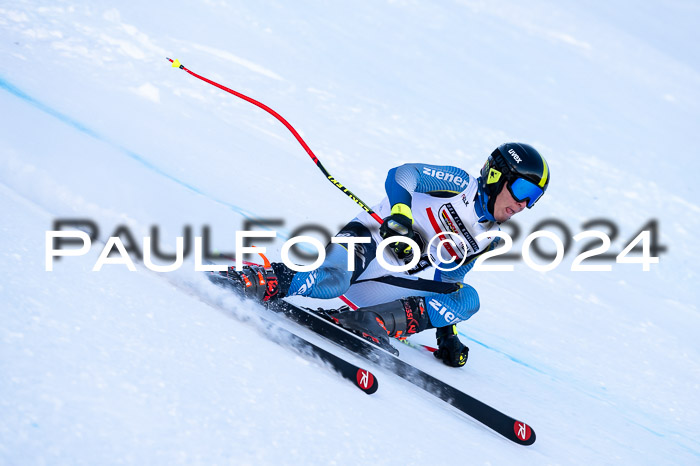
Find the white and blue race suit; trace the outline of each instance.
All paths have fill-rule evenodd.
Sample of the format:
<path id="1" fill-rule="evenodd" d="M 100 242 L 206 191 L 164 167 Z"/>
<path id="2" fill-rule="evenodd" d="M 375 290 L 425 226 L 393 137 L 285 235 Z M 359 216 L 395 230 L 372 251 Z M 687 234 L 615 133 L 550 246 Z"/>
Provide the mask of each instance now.
<path id="1" fill-rule="evenodd" d="M 390 273 L 376 261 L 377 244 L 382 240 L 379 234 L 377 222 L 364 211 L 343 228 L 336 236 L 370 237 L 372 242 L 355 245 L 355 272 L 348 271 L 348 255 L 346 245 L 332 243 L 327 246 L 325 262 L 315 271 L 296 273 L 287 294 L 327 299 L 342 296 L 357 307 L 374 305 L 412 296 L 424 296 L 431 323 L 434 327 L 444 327 L 470 318 L 480 308 L 477 290 L 462 281 L 473 265 L 477 256 L 495 247 L 499 238 L 486 234 L 478 242 L 475 238 L 482 233 L 499 230 L 498 225 L 485 207 L 487 200 L 478 188 L 479 181 L 460 168 L 416 163 L 408 163 L 389 171 L 385 185 L 387 196 L 373 210 L 383 219 L 391 214 L 391 206 L 400 203 L 411 207 L 414 231 L 427 246 L 421 252 L 424 257 L 428 256 L 443 269 L 455 268 L 449 272 L 436 269 L 432 280 L 416 277 L 415 270 L 402 273 Z M 384 248 L 383 258 L 391 265 L 404 265 L 389 248 Z M 442 248 L 438 246 L 442 239 L 447 239 Z"/>

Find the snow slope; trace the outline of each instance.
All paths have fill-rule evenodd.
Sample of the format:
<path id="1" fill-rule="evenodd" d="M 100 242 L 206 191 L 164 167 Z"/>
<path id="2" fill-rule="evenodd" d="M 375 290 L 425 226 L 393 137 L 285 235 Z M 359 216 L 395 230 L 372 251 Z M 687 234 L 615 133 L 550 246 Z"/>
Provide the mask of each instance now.
<path id="1" fill-rule="evenodd" d="M 5 464 L 340 463 L 471 463 L 578 464 L 695 464 L 700 460 L 698 266 L 700 250 L 693 236 L 700 226 L 691 140 L 698 122 L 700 81 L 695 50 L 698 9 L 692 4 L 564 2 L 452 2 L 436 5 L 407 2 L 365 2 L 331 6 L 316 2 L 170 2 L 164 4 L 26 1 L 0 4 L 0 188 L 2 223 L 0 262 L 0 462 Z M 549 191 L 536 208 L 515 218 L 526 234 L 541 219 L 556 217 L 577 234 L 588 219 L 611 218 L 621 230 L 611 249 L 618 253 L 648 220 L 657 218 L 665 251 L 649 273 L 637 265 L 614 264 L 612 272 L 570 272 L 577 244 L 557 269 L 541 275 L 517 261 L 514 273 L 470 273 L 469 282 L 481 292 L 482 310 L 458 328 L 471 348 L 469 366 L 455 371 L 408 347 L 402 356 L 480 399 L 533 425 L 539 438 L 531 448 L 514 446 L 398 379 L 377 369 L 381 390 L 369 398 L 326 369 L 263 337 L 252 307 L 209 287 L 186 264 L 182 271 L 164 277 L 137 265 L 136 273 L 116 264 L 91 273 L 100 245 L 86 257 L 61 259 L 52 273 L 44 271 L 44 233 L 56 218 L 89 218 L 98 223 L 102 241 L 121 224 L 141 238 L 156 224 L 168 252 L 188 224 L 196 236 L 208 224 L 216 249 L 232 250 L 234 232 L 249 218 L 282 218 L 282 237 L 309 221 L 337 230 L 358 208 L 325 181 L 287 131 L 267 114 L 169 66 L 164 57 L 179 58 L 188 68 L 265 102 L 293 123 L 330 171 L 369 204 L 382 198 L 385 171 L 408 160 L 458 165 L 475 174 L 492 148 L 509 139 L 531 142 L 547 157 L 554 175 Z M 187 283 L 219 304 L 211 307 L 182 289 Z M 282 238 L 268 249 L 277 259 Z M 415 339 L 431 343 L 429 331 Z"/>

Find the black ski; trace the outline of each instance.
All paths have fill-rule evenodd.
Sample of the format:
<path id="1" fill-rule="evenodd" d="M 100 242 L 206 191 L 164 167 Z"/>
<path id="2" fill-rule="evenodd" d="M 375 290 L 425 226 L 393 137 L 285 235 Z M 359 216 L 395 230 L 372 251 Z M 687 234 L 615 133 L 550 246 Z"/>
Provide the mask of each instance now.
<path id="1" fill-rule="evenodd" d="M 268 338 L 284 346 L 292 348 L 302 355 L 318 358 L 328 364 L 333 370 L 352 383 L 367 394 L 374 394 L 378 388 L 378 380 L 373 373 L 350 362 L 320 347 L 300 336 L 295 334 L 260 316 L 259 318 L 265 329 Z M 185 291 L 196 295 L 201 300 L 212 306 L 219 307 L 219 305 L 195 290 L 179 283 L 172 283 Z M 225 286 L 225 281 L 213 280 L 217 284 Z"/>
<path id="2" fill-rule="evenodd" d="M 402 378 L 430 393 L 444 401 L 510 440 L 521 445 L 530 445 L 534 443 L 536 438 L 534 430 L 527 424 L 511 417 L 407 363 L 390 353 L 378 347 L 315 314 L 312 310 L 306 309 L 281 301 L 268 308 L 283 313 L 296 322 L 355 353 L 393 372 Z"/>
<path id="3" fill-rule="evenodd" d="M 390 371 L 437 397 L 513 442 L 523 445 L 532 445 L 536 438 L 534 430 L 528 425 L 509 416 L 407 363 L 390 353 L 333 323 L 311 310 L 296 306 L 282 300 L 279 300 L 267 305 L 268 309 L 281 313 L 304 327 Z M 213 282 L 226 288 L 231 283 L 213 274 L 209 277 Z M 233 290 L 237 291 L 236 287 L 229 287 Z"/>
<path id="4" fill-rule="evenodd" d="M 289 331 L 280 327 L 275 327 L 272 331 L 279 336 L 278 342 L 288 342 L 290 346 L 303 355 L 308 355 L 316 357 L 327 363 L 338 373 L 343 377 L 350 381 L 367 394 L 372 394 L 376 392 L 378 388 L 378 380 L 370 371 L 362 368 L 324 349 Z M 265 322 L 269 330 L 275 325 L 270 322 Z"/>

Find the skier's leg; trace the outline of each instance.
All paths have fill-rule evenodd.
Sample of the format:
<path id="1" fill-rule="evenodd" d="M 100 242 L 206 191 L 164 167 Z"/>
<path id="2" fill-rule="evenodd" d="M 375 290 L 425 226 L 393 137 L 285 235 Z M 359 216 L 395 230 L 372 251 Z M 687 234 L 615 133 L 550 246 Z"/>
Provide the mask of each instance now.
<path id="1" fill-rule="evenodd" d="M 355 311 L 346 311 L 334 315 L 340 324 L 351 329 L 364 332 L 384 343 L 388 343 L 387 336 L 400 338 L 414 334 L 429 328 L 436 328 L 446 327 L 469 318 L 479 309 L 479 298 L 475 289 L 468 284 L 452 284 L 427 280 L 417 281 L 411 280 L 404 282 L 404 293 L 413 295 L 384 303 L 361 307 Z M 454 291 L 439 293 L 427 290 L 428 286 L 450 288 Z M 398 283 L 391 284 L 394 289 L 402 287 Z M 379 282 L 384 286 L 390 285 Z"/>
<path id="2" fill-rule="evenodd" d="M 453 292 L 445 294 L 435 293 L 430 293 L 422 294 L 425 300 L 431 323 L 434 327 L 443 327 L 467 320 L 479 310 L 480 306 L 480 301 L 477 291 L 471 286 L 464 283 L 460 283 L 460 288 Z"/>
<path id="3" fill-rule="evenodd" d="M 349 272 L 347 264 L 348 258 L 347 250 L 343 246 L 333 243 L 326 248 L 326 259 L 322 265 L 315 270 L 308 272 L 295 272 L 285 296 L 294 296 L 296 295 L 317 298 L 327 299 L 337 297 L 343 294 L 349 288 L 353 272 Z"/>
<path id="4" fill-rule="evenodd" d="M 302 296 L 326 299 L 334 298 L 342 295 L 347 291 L 353 281 L 362 274 L 368 265 L 374 260 L 376 252 L 376 244 L 366 226 L 356 221 L 351 221 L 335 236 L 340 237 L 365 237 L 370 239 L 370 243 L 359 243 L 355 245 L 354 253 L 351 257 L 354 262 L 354 271 L 349 270 L 347 244 L 330 243 L 326 249 L 326 258 L 324 262 L 318 269 L 308 272 L 294 272 L 284 266 L 293 276 L 287 289 L 283 289 L 281 296 Z"/>
<path id="5" fill-rule="evenodd" d="M 359 309 L 355 311 L 348 311 L 332 314 L 332 318 L 344 327 L 368 335 L 385 347 L 390 347 L 388 337 L 404 338 L 411 335 L 432 327 L 425 306 L 423 297 L 409 297 Z"/>
<path id="6" fill-rule="evenodd" d="M 233 288 L 246 297 L 265 302 L 293 295 L 327 299 L 341 296 L 349 287 L 352 281 L 362 274 L 369 263 L 374 260 L 376 252 L 376 244 L 366 226 L 356 221 L 351 221 L 335 236 L 342 237 L 370 237 L 370 243 L 357 243 L 350 260 L 354 260 L 354 271 L 349 271 L 348 260 L 348 251 L 344 244 L 330 243 L 326 249 L 326 259 L 318 269 L 308 272 L 297 272 L 280 262 L 271 264 L 271 268 L 255 265 L 246 265 L 240 273 L 230 266 L 228 271 L 210 275 L 211 280 Z"/>

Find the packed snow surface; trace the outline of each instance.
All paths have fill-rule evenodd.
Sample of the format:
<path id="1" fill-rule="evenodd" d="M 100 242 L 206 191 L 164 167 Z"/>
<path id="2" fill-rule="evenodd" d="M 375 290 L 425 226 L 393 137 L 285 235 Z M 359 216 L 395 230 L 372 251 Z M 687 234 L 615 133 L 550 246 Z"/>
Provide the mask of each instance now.
<path id="1" fill-rule="evenodd" d="M 699 7 L 688 2 L 477 2 L 236 2 L 224 0 L 113 3 L 65 0 L 56 2 L 18 1 L 0 3 L 0 245 L 0 463 L 5 464 L 453 464 L 700 464 L 700 323 L 698 285 L 700 210 L 694 142 L 700 115 Z M 359 208 L 326 181 L 288 131 L 270 115 L 169 65 L 165 57 L 176 58 L 193 71 L 253 97 L 276 109 L 298 129 L 330 172 L 370 205 L 382 199 L 386 171 L 407 161 L 457 165 L 476 175 L 488 154 L 503 141 L 524 141 L 536 146 L 549 162 L 553 181 L 536 208 L 514 217 L 521 231 L 513 246 L 518 253 L 525 237 L 541 220 L 554 219 L 564 224 L 545 228 L 572 243 L 559 267 L 540 273 L 515 258 L 513 272 L 473 272 L 466 278 L 481 294 L 481 311 L 457 327 L 471 354 L 466 368 L 446 368 L 426 352 L 399 345 L 405 359 L 479 399 L 534 426 L 538 440 L 532 447 L 519 447 L 388 372 L 369 365 L 380 381 L 380 391 L 368 397 L 317 361 L 303 357 L 266 335 L 260 315 L 360 364 L 368 365 L 300 328 L 211 286 L 194 268 L 191 256 L 177 273 L 155 273 L 136 260 L 136 272 L 114 263 L 92 272 L 106 239 L 119 227 L 131 233 L 137 245 L 157 227 L 160 249 L 170 253 L 188 225 L 196 237 L 208 226 L 213 250 L 233 251 L 235 234 L 250 219 L 280 219 L 277 241 L 265 244 L 272 260 L 279 260 L 282 243 L 300 226 L 317 223 L 334 232 L 357 213 Z M 613 263 L 610 272 L 572 272 L 571 265 L 582 246 L 571 237 L 592 227 L 613 234 L 610 225 L 585 225 L 598 218 L 618 228 L 610 250 L 616 256 L 650 220 L 657 220 L 660 262 L 644 273 L 640 264 Z M 56 259 L 52 273 L 45 269 L 45 235 L 57 219 L 91 219 L 100 229 L 88 255 Z M 434 345 L 430 330 L 412 341 Z"/>

